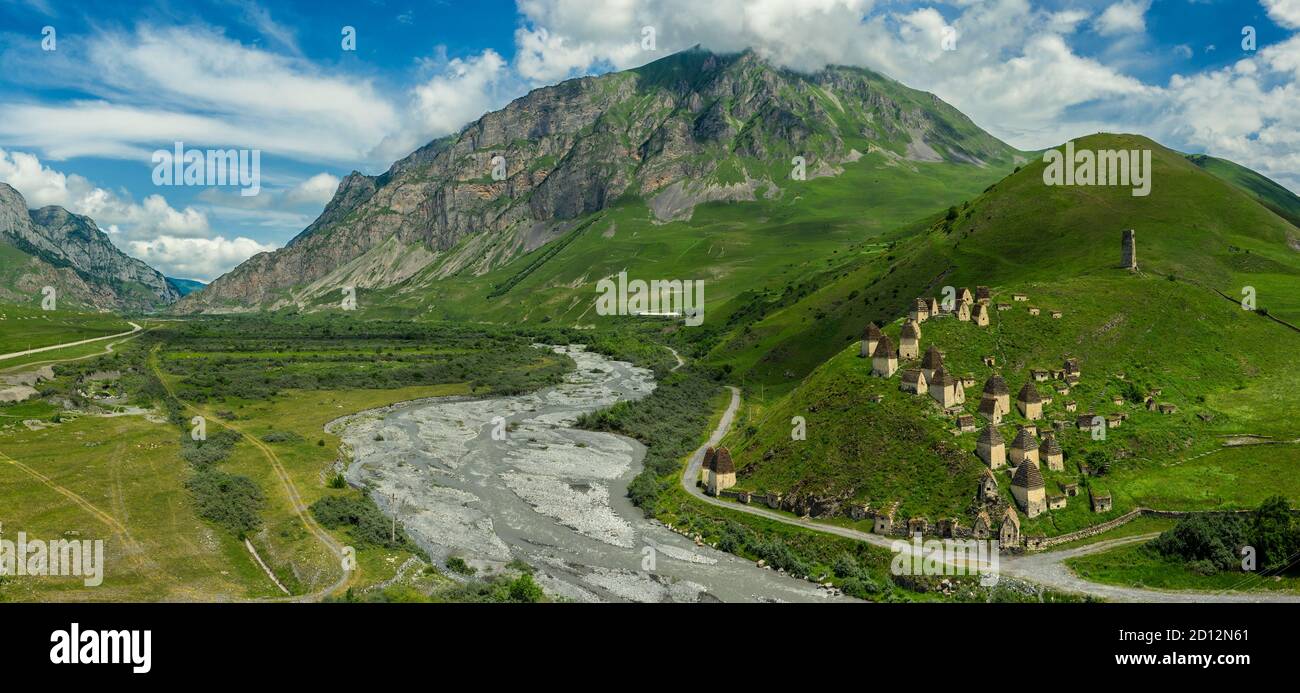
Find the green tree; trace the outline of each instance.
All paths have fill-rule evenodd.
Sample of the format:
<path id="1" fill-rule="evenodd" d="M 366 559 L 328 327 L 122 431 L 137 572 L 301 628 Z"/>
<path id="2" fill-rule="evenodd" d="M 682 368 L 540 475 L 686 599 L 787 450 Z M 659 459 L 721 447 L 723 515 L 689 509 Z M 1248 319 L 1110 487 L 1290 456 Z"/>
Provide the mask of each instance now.
<path id="1" fill-rule="evenodd" d="M 1264 500 L 1252 518 L 1249 535 L 1252 545 L 1256 549 L 1259 567 L 1268 570 L 1277 570 L 1286 566 L 1300 544 L 1300 539 L 1297 535 L 1297 526 L 1287 500 L 1278 494 Z"/>

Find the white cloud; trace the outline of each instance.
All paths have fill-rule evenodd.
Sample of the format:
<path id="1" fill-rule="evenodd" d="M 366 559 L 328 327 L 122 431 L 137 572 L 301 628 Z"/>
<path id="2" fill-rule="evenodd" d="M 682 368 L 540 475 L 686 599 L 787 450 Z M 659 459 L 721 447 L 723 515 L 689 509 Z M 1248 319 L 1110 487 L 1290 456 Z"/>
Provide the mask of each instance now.
<path id="1" fill-rule="evenodd" d="M 289 205 L 323 205 L 331 199 L 339 187 L 340 181 L 338 177 L 328 173 L 319 173 L 301 182 L 285 193 L 285 203 Z"/>
<path id="2" fill-rule="evenodd" d="M 1295 80 L 1300 77 L 1300 34 L 1285 41 L 1260 48 L 1256 56 L 1221 69 L 1188 76 L 1174 76 L 1163 95 L 1167 100 L 1167 115 L 1160 121 L 1166 124 L 1166 137 L 1255 169 L 1295 190 L 1300 190 L 1300 123 L 1294 116 L 1300 112 L 1300 92 L 1296 89 Z"/>
<path id="3" fill-rule="evenodd" d="M 38 157 L 26 152 L 10 152 L 0 149 L 0 180 L 9 184 L 19 191 L 33 208 L 56 204 L 75 213 L 91 217 L 100 226 L 126 227 L 125 236 L 133 238 L 144 238 L 160 234 L 190 237 L 206 236 L 210 231 L 207 216 L 191 207 L 178 210 L 169 205 L 163 196 L 156 194 L 147 197 L 139 205 L 108 190 L 95 186 L 84 177 L 74 174 L 65 174 L 42 164 Z"/>
<path id="4" fill-rule="evenodd" d="M 1098 33 L 1106 36 L 1125 33 L 1141 32 L 1145 30 L 1145 14 L 1150 6 L 1150 0 L 1125 0 L 1111 5 L 1098 17 L 1096 24 Z"/>
<path id="5" fill-rule="evenodd" d="M 1300 28 L 1300 0 L 1261 0 L 1270 18 L 1283 27 L 1294 29 Z"/>
<path id="6" fill-rule="evenodd" d="M 4 70 L 15 79 L 33 81 L 45 89 L 65 87 L 96 97 L 53 104 L 13 102 L 0 105 L 0 136 L 41 150 L 54 159 L 93 155 L 148 160 L 148 152 L 179 140 L 195 145 L 257 149 L 306 161 L 362 162 L 377 143 L 403 126 L 401 115 L 368 79 L 329 72 L 306 60 L 250 47 L 206 28 L 141 26 L 132 34 L 108 32 L 87 36 L 83 41 L 62 40 L 57 56 L 35 56 L 29 51 L 11 50 L 4 55 Z M 262 25 L 263 31 L 276 31 L 274 23 Z"/>
<path id="7" fill-rule="evenodd" d="M 196 279 L 209 282 L 239 263 L 258 253 L 274 250 L 275 246 L 261 243 L 241 236 L 231 240 L 221 236 L 210 238 L 179 238 L 168 236 L 161 236 L 150 240 L 132 241 L 128 246 L 132 255 L 141 259 L 168 276 Z"/>
<path id="8" fill-rule="evenodd" d="M 494 51 L 489 49 L 477 56 L 466 59 L 451 59 L 442 73 L 417 86 L 413 91 L 414 110 L 420 126 L 433 133 L 445 134 L 454 131 L 468 122 L 482 115 L 494 101 L 493 93 L 506 77 L 506 61 Z"/>

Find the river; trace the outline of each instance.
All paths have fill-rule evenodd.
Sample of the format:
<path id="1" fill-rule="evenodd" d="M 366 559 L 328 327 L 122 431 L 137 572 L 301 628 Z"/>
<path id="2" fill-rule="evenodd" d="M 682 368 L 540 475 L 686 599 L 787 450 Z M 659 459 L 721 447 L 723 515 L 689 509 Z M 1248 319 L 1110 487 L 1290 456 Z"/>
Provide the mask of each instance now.
<path id="1" fill-rule="evenodd" d="M 570 356 L 578 366 L 558 385 L 525 395 L 487 399 L 440 398 L 410 402 L 347 417 L 330 426 L 351 448 L 355 457 L 346 474 L 350 483 L 369 486 L 376 501 L 390 518 L 394 512 L 410 536 L 439 564 L 456 555 L 481 572 L 496 572 L 514 558 L 534 566 L 538 582 L 550 595 L 579 602 L 839 601 L 814 584 L 758 567 L 751 562 L 694 542 L 645 517 L 626 497 L 626 487 L 641 469 L 645 448 L 627 437 L 570 428 L 580 414 L 648 395 L 655 387 L 651 371 L 572 347 L 547 347 Z"/>

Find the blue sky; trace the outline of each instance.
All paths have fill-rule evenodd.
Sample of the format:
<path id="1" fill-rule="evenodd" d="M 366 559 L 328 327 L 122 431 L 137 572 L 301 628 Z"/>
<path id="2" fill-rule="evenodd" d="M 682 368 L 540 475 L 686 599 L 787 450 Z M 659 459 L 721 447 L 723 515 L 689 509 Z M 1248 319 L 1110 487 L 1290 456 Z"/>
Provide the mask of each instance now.
<path id="1" fill-rule="evenodd" d="M 698 43 L 722 52 L 752 47 L 780 64 L 809 71 L 829 62 L 869 66 L 916 88 L 934 91 L 997 136 L 1020 148 L 1040 148 L 1098 130 L 1142 132 L 1174 148 L 1232 158 L 1300 191 L 1300 0 L 957 0 L 951 3 L 874 0 L 480 0 L 472 2 L 321 1 L 69 2 L 62 0 L 0 0 L 0 179 L 22 191 L 31 206 L 58 204 L 93 217 L 123 249 L 174 276 L 210 280 L 254 253 L 280 246 L 315 218 L 343 176 L 354 170 L 377 174 L 411 150 L 536 87 L 576 76 L 632 67 Z M 260 150 L 262 192 L 242 198 L 233 187 L 155 186 L 151 154 L 178 141 L 189 147 Z M 939 48 L 945 26 L 956 29 L 956 51 Z M 356 51 L 343 50 L 343 27 L 355 28 Z M 1254 28 L 1255 50 L 1243 49 L 1243 26 Z M 645 26 L 655 29 L 653 49 L 642 47 Z"/>

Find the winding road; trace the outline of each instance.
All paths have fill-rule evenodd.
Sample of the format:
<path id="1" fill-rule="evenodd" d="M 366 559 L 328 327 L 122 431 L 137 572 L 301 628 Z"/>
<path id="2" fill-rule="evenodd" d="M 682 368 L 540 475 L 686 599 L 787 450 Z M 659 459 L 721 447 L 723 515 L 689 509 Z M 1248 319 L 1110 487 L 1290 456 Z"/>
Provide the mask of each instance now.
<path id="1" fill-rule="evenodd" d="M 1080 577 L 1064 564 L 1069 559 L 1106 551 L 1120 546 L 1152 539 L 1157 534 L 1144 534 L 1102 541 L 1069 549 L 1016 555 L 1004 554 L 999 558 L 999 571 L 1002 575 L 1027 581 L 1062 592 L 1085 595 L 1116 602 L 1250 603 L 1271 602 L 1300 602 L 1300 594 L 1265 591 L 1239 592 L 1172 591 L 1118 586 L 1093 582 Z M 887 549 L 900 539 L 822 523 L 810 519 L 798 518 L 761 507 L 725 501 L 706 494 L 696 483 L 706 449 L 721 442 L 732 425 L 741 400 L 740 388 L 730 385 L 731 399 L 718 424 L 706 443 L 693 453 L 680 480 L 682 487 L 695 498 L 708 504 L 769 519 L 805 529 L 862 541 Z"/>
<path id="2" fill-rule="evenodd" d="M 21 357 L 33 354 L 76 346 L 128 336 L 140 332 L 143 328 L 135 322 L 129 322 L 133 329 L 125 332 L 93 338 L 25 350 L 6 354 L 0 354 L 0 361 Z"/>

